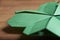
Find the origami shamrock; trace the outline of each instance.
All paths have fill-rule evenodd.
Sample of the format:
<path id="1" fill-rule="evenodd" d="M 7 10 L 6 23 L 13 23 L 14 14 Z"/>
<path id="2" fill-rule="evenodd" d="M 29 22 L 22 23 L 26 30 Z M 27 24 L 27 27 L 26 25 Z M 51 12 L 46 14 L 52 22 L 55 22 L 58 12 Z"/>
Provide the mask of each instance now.
<path id="1" fill-rule="evenodd" d="M 8 19 L 8 24 L 12 27 L 25 27 L 24 31 L 23 32 L 24 34 L 29 35 L 33 33 L 38 32 L 42 30 L 46 29 L 50 31 L 58 36 L 60 36 L 60 4 L 59 4 L 56 2 L 50 2 L 46 3 L 40 6 L 38 10 L 28 10 L 16 11 L 16 13 L 9 21 Z"/>

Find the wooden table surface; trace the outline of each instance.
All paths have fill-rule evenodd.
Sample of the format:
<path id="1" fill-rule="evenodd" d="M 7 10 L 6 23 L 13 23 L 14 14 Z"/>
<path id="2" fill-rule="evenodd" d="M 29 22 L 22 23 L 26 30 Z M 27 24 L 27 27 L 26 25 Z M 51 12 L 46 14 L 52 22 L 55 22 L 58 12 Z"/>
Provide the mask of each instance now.
<path id="1" fill-rule="evenodd" d="M 0 40 L 2 39 L 6 40 L 4 39 L 9 40 L 7 39 L 13 40 L 14 39 L 15 40 L 21 37 L 21 34 L 13 34 L 7 33 L 4 31 L 2 30 L 7 27 L 8 27 L 8 26 L 7 22 L 9 18 L 10 18 L 14 15 L 16 10 L 36 10 L 41 4 L 52 1 L 56 1 L 54 0 L 0 0 Z"/>

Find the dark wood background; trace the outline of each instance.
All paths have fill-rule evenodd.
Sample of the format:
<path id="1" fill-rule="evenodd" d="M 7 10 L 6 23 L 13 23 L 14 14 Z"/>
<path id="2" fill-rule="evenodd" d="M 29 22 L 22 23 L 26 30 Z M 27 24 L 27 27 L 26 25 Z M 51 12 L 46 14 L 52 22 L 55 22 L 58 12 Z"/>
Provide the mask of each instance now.
<path id="1" fill-rule="evenodd" d="M 2 30 L 7 27 L 8 27 L 8 26 L 7 22 L 9 18 L 10 18 L 14 15 L 16 10 L 36 10 L 41 4 L 52 1 L 56 1 L 54 0 L 0 0 L 0 39 L 3 40 L 1 39 L 8 40 L 16 40 L 22 36 L 22 34 L 13 34 L 7 33 L 4 31 Z M 7 31 L 8 31 L 8 30 L 7 29 Z"/>

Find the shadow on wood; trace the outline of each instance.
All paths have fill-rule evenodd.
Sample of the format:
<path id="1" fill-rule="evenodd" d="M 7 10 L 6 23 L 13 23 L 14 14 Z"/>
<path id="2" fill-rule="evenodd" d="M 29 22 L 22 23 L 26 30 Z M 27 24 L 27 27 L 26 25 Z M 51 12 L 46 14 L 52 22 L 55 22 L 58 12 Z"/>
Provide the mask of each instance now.
<path id="1" fill-rule="evenodd" d="M 8 26 L 2 30 L 5 32 L 11 34 L 21 34 L 23 32 L 24 28 L 19 27 L 21 28 L 17 27 L 12 28 L 11 26 Z"/>
<path id="2" fill-rule="evenodd" d="M 49 31 L 45 29 L 46 30 L 41 30 L 45 33 L 44 34 L 43 36 L 39 36 L 38 33 L 38 32 L 34 34 L 28 35 L 26 35 L 22 33 L 25 28 L 20 28 L 22 27 L 18 28 L 17 27 L 13 28 L 10 28 L 12 27 L 8 26 L 2 30 L 5 32 L 11 34 L 22 34 L 22 36 L 17 40 L 60 40 L 60 37 L 59 37 L 55 35 Z"/>

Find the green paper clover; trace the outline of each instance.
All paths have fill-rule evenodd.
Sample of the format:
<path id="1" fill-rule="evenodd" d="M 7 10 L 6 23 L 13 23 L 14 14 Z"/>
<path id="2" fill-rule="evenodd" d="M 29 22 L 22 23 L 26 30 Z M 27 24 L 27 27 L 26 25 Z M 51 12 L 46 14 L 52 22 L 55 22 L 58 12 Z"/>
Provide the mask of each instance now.
<path id="1" fill-rule="evenodd" d="M 33 33 L 38 32 L 42 30 L 46 29 L 50 31 L 58 36 L 60 36 L 60 4 L 59 4 L 56 2 L 50 2 L 46 3 L 40 6 L 38 10 L 28 10 L 16 11 L 16 13 L 9 21 L 8 19 L 8 24 L 12 27 L 25 27 L 24 31 L 23 32 L 24 34 L 29 35 Z"/>

